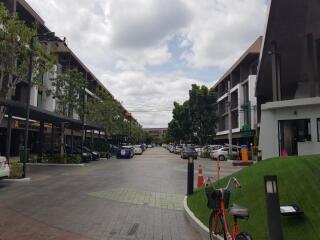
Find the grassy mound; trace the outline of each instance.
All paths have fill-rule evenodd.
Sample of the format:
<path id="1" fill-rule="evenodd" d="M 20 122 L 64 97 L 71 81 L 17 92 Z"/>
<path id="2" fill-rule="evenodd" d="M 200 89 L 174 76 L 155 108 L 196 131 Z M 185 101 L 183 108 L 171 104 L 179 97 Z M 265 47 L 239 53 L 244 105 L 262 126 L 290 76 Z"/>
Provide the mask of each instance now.
<path id="1" fill-rule="evenodd" d="M 240 229 L 249 233 L 256 239 L 263 240 L 268 238 L 266 206 L 263 175 L 277 175 L 280 200 L 280 205 L 293 204 L 298 204 L 304 211 L 304 216 L 298 217 L 282 217 L 282 223 L 284 234 L 284 239 L 296 240 L 307 239 L 320 239 L 320 156 L 315 155 L 313 156 L 279 158 L 263 161 L 240 171 L 234 175 L 241 183 L 242 189 L 231 190 L 231 195 L 230 204 L 237 203 L 250 209 L 250 217 L 248 221 L 244 220 L 240 220 Z M 207 207 L 207 198 L 203 188 L 188 198 L 188 206 L 207 227 L 210 211 Z M 225 178 L 214 184 L 215 187 L 225 186 L 228 179 Z"/>

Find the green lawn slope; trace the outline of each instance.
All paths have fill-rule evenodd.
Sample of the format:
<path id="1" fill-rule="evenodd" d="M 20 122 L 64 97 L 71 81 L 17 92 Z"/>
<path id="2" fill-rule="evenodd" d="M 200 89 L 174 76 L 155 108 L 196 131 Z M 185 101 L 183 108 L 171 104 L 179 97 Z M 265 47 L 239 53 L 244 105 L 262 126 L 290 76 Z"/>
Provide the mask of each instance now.
<path id="1" fill-rule="evenodd" d="M 312 156 L 277 158 L 260 162 L 240 171 L 234 175 L 241 183 L 242 189 L 231 190 L 231 197 L 230 204 L 237 203 L 250 209 L 250 217 L 248 221 L 241 219 L 240 226 L 241 231 L 249 232 L 255 240 L 261 240 L 268 239 L 268 235 L 266 211 L 266 206 L 263 175 L 277 175 L 280 200 L 280 204 L 284 205 L 296 203 L 302 207 L 305 213 L 302 217 L 282 217 L 282 223 L 285 240 L 311 239 L 320 240 L 320 155 L 314 155 Z M 207 207 L 207 198 L 203 189 L 195 192 L 192 196 L 188 197 L 188 206 L 203 223 L 208 226 L 208 222 L 210 210 Z M 214 186 L 225 186 L 228 179 L 225 178 L 214 184 Z"/>

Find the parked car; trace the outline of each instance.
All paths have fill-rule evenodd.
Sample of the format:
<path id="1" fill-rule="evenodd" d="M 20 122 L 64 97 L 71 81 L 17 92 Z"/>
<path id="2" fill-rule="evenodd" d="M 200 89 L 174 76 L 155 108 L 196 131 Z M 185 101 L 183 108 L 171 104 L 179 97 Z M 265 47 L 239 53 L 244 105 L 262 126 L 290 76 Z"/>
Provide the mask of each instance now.
<path id="1" fill-rule="evenodd" d="M 149 144 L 148 147 L 149 148 L 153 148 L 153 145 Z"/>
<path id="2" fill-rule="evenodd" d="M 183 147 L 183 149 L 181 153 L 181 158 L 183 159 L 187 159 L 191 157 L 194 159 L 197 159 L 198 155 L 198 154 L 194 147 L 190 147 L 186 146 L 187 147 Z"/>
<path id="3" fill-rule="evenodd" d="M 174 152 L 176 154 L 181 154 L 182 150 L 183 150 L 183 146 L 181 145 L 177 145 L 176 147 L 175 145 Z"/>
<path id="4" fill-rule="evenodd" d="M 5 157 L 1 157 L 0 155 L 0 178 L 4 178 L 9 177 L 10 173 L 10 168 L 8 163 Z"/>
<path id="5" fill-rule="evenodd" d="M 73 154 L 77 155 L 81 155 L 81 162 L 89 162 L 93 160 L 92 154 L 88 152 L 84 151 L 82 153 L 81 148 L 75 147 L 74 147 L 72 151 L 70 146 L 66 146 L 65 149 L 66 149 L 66 153 L 69 155 Z"/>
<path id="6" fill-rule="evenodd" d="M 137 155 L 142 155 L 143 152 L 142 147 L 141 145 L 135 145 L 134 148 L 134 154 Z"/>
<path id="7" fill-rule="evenodd" d="M 210 152 L 210 157 L 213 159 L 219 159 L 220 161 L 224 161 L 228 159 L 229 149 L 229 147 L 222 147 L 217 150 L 212 150 L 214 151 Z M 240 148 L 236 147 L 232 147 L 232 153 L 234 154 L 238 154 L 240 150 Z"/>
<path id="8" fill-rule="evenodd" d="M 173 145 L 169 145 L 168 148 L 168 149 L 170 153 L 174 153 L 175 147 Z"/>
<path id="9" fill-rule="evenodd" d="M 196 146 L 195 149 L 196 153 L 197 152 L 199 158 L 201 155 L 202 148 L 200 146 Z"/>
<path id="10" fill-rule="evenodd" d="M 146 144 L 142 144 L 141 147 L 143 151 L 143 152 L 147 149 L 147 145 Z"/>
<path id="11" fill-rule="evenodd" d="M 87 147 L 83 146 L 83 152 L 90 153 L 92 156 L 92 160 L 95 161 L 100 159 L 100 155 L 99 153 L 95 151 L 90 151 L 92 150 Z M 81 150 L 81 146 L 76 147 Z"/>
<path id="12" fill-rule="evenodd" d="M 125 158 L 129 159 L 133 158 L 134 154 L 134 148 L 131 146 L 122 146 L 118 149 L 117 153 L 117 157 L 118 159 L 121 158 Z"/>

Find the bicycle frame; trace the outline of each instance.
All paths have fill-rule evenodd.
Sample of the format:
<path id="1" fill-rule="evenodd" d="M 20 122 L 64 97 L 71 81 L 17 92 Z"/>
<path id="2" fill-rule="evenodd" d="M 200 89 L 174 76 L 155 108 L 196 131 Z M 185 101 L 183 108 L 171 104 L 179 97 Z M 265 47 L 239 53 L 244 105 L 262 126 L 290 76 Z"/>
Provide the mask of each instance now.
<path id="1" fill-rule="evenodd" d="M 221 217 L 222 217 L 222 221 L 224 226 L 225 235 L 227 239 L 228 240 L 235 240 L 236 236 L 240 233 L 239 231 L 237 219 L 236 217 L 233 217 L 233 222 L 232 233 L 230 233 L 230 230 L 229 225 L 227 220 L 227 216 L 225 207 L 224 194 L 225 192 L 229 187 L 232 179 L 240 188 L 240 183 L 234 178 L 230 178 L 226 187 L 221 189 L 219 189 L 221 193 L 220 209 L 218 209 L 215 215 L 216 220 L 216 224 L 218 223 Z"/>

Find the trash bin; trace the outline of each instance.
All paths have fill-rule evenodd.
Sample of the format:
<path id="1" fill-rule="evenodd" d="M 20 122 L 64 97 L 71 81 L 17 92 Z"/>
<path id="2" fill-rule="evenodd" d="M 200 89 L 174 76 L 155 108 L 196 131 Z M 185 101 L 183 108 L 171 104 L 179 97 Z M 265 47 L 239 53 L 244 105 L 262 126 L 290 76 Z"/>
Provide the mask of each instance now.
<path id="1" fill-rule="evenodd" d="M 248 161 L 248 150 L 247 145 L 241 145 L 241 157 L 242 161 Z"/>
<path id="2" fill-rule="evenodd" d="M 25 151 L 24 152 L 25 148 L 24 146 L 20 146 L 19 152 L 20 154 L 20 162 L 23 163 L 24 161 Z M 24 162 L 29 162 L 28 161 L 29 157 L 30 149 L 27 148 L 27 161 Z"/>

